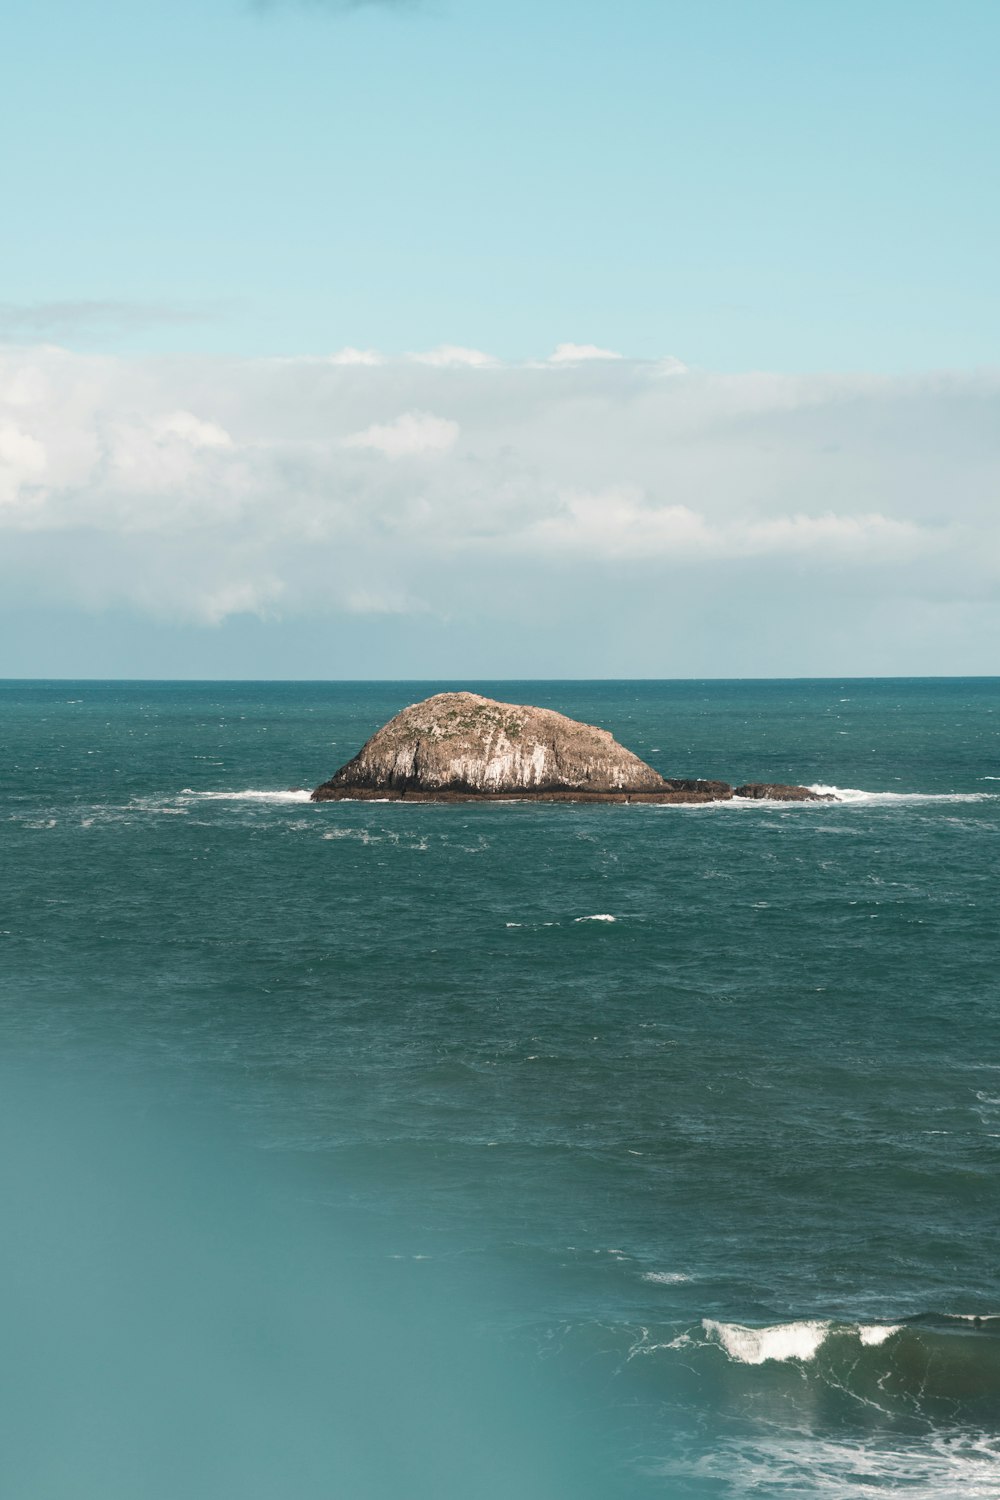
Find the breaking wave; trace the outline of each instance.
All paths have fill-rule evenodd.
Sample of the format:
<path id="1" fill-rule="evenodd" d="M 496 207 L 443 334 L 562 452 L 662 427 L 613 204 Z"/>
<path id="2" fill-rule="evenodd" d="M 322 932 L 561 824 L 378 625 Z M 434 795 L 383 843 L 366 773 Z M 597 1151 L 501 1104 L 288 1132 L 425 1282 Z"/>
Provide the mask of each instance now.
<path id="1" fill-rule="evenodd" d="M 685 1329 L 643 1330 L 627 1352 L 629 1368 L 641 1367 L 643 1380 L 666 1380 L 672 1388 L 690 1378 L 715 1387 L 724 1403 L 747 1400 L 770 1407 L 775 1416 L 841 1421 L 862 1419 L 866 1425 L 916 1433 L 946 1424 L 997 1426 L 1000 1419 L 1000 1315 L 929 1315 L 895 1321 L 849 1322 L 832 1319 L 805 1319 L 758 1326 L 707 1318 Z"/>
<path id="2" fill-rule="evenodd" d="M 982 792 L 964 793 L 873 792 L 854 788 L 846 788 L 818 783 L 809 786 L 809 790 L 818 794 L 834 795 L 840 803 L 852 805 L 880 805 L 939 803 L 974 803 L 995 800 L 996 794 Z"/>
<path id="3" fill-rule="evenodd" d="M 195 791 L 189 788 L 183 788 L 181 796 L 210 801 L 243 801 L 277 803 L 309 803 L 312 793 L 305 789 L 271 790 L 248 789 L 237 791 Z"/>
<path id="4" fill-rule="evenodd" d="M 731 1359 L 750 1365 L 758 1365 L 770 1360 L 784 1361 L 790 1359 L 811 1360 L 828 1336 L 831 1325 L 824 1321 L 806 1321 L 756 1328 L 704 1319 L 701 1326 L 709 1339 L 717 1341 Z"/>

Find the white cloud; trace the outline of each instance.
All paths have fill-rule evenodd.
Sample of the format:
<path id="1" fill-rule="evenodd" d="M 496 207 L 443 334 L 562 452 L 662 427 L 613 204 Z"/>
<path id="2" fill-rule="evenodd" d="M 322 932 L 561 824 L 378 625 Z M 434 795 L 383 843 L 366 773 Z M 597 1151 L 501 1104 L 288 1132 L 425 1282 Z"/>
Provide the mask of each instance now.
<path id="1" fill-rule="evenodd" d="M 400 358 L 247 360 L 114 360 L 45 349 L 0 352 L 0 597 L 95 609 L 112 605 L 205 623 L 248 612 L 269 617 L 328 612 L 436 617 L 462 632 L 470 620 L 529 621 L 536 632 L 609 631 L 619 617 L 654 641 L 702 608 L 749 621 L 780 609 L 824 610 L 849 630 L 895 599 L 927 620 L 952 607 L 982 636 L 984 616 L 1000 597 L 999 374 L 911 377 L 685 373 L 666 362 L 563 359 L 556 365 Z"/>
<path id="2" fill-rule="evenodd" d="M 411 411 L 403 414 L 388 424 L 374 424 L 362 431 L 350 435 L 343 439 L 343 446 L 349 448 L 367 448 L 379 451 L 391 459 L 424 454 L 444 454 L 456 444 L 460 429 L 456 422 L 424 413 Z"/>
<path id="3" fill-rule="evenodd" d="M 579 344 L 566 342 L 559 344 L 549 358 L 549 363 L 556 364 L 578 363 L 593 360 L 618 360 L 624 357 L 619 353 L 590 344 Z"/>
<path id="4" fill-rule="evenodd" d="M 480 350 L 452 345 L 443 345 L 429 351 L 413 354 L 409 357 L 417 363 L 444 368 L 489 368 L 495 366 L 498 362 L 494 357 Z"/>
<path id="5" fill-rule="evenodd" d="M 375 366 L 383 363 L 382 356 L 375 351 L 369 350 L 362 350 L 347 346 L 327 357 L 330 363 L 336 365 L 352 365 Z"/>
<path id="6" fill-rule="evenodd" d="M 275 605 L 284 592 L 284 584 L 278 579 L 264 577 L 253 580 L 246 579 L 226 584 L 221 584 L 209 590 L 196 601 L 193 611 L 194 617 L 201 623 L 217 625 L 230 616 L 238 614 L 250 614 L 265 618 L 273 614 Z"/>
<path id="7" fill-rule="evenodd" d="M 454 345 L 440 345 L 430 350 L 413 352 L 404 357 L 411 362 L 438 368 L 491 368 L 499 363 L 494 356 L 477 349 Z M 348 346 L 326 357 L 328 363 L 340 365 L 354 365 L 377 366 L 390 362 L 387 357 L 375 350 L 364 350 Z"/>
<path id="8" fill-rule="evenodd" d="M 684 505 L 651 505 L 640 492 L 621 488 L 596 493 L 572 492 L 560 497 L 559 510 L 511 537 L 514 544 L 529 551 L 541 548 L 554 555 L 584 554 L 612 559 L 695 559 L 803 555 L 821 550 L 828 556 L 846 556 L 869 562 L 897 558 L 905 553 L 930 549 L 936 544 L 936 532 L 877 514 L 798 514 L 761 518 L 734 516 L 715 520 Z"/>
<path id="9" fill-rule="evenodd" d="M 16 425 L 12 420 L 0 421 L 0 504 L 13 504 L 33 498 L 33 490 L 47 466 L 46 450 L 42 442 Z"/>
<path id="10" fill-rule="evenodd" d="M 232 440 L 229 434 L 216 423 L 201 419 L 186 411 L 177 411 L 156 419 L 152 423 L 152 431 L 160 442 L 176 439 L 195 448 L 232 448 Z"/>
<path id="11" fill-rule="evenodd" d="M 655 374 L 661 376 L 671 376 L 687 373 L 689 368 L 685 363 L 673 356 L 664 356 L 655 362 Z"/>

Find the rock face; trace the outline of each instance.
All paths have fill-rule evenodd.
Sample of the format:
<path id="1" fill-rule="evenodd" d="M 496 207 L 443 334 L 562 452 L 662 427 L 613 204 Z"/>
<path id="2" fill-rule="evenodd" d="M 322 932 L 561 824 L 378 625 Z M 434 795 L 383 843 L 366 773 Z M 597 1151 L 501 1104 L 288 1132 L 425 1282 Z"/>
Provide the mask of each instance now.
<path id="1" fill-rule="evenodd" d="M 314 801 L 403 797 L 415 800 L 470 800 L 530 797 L 534 800 L 693 802 L 730 799 L 734 790 L 720 781 L 666 780 L 601 728 L 580 723 L 549 709 L 503 703 L 469 692 L 441 693 L 403 710 L 367 741 L 358 754 L 311 794 Z M 755 797 L 791 793 L 799 800 L 815 797 L 804 788 L 747 788 L 740 790 Z"/>
<path id="2" fill-rule="evenodd" d="M 442 693 L 404 709 L 377 732 L 353 759 L 313 793 L 314 800 L 368 792 L 380 795 L 450 794 L 482 796 L 564 793 L 619 794 L 663 791 L 664 782 L 657 772 L 616 742 L 608 731 L 577 722 L 548 709 L 501 703 L 471 692 Z"/>

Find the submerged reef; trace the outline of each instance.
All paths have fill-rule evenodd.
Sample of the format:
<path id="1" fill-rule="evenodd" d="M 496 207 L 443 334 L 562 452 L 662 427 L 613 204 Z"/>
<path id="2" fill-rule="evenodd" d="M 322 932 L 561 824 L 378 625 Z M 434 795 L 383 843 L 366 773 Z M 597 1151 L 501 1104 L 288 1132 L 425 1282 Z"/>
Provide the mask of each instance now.
<path id="1" fill-rule="evenodd" d="M 470 692 L 440 693 L 402 710 L 367 741 L 358 754 L 311 794 L 314 801 L 350 799 L 471 800 L 526 799 L 544 801 L 699 803 L 742 797 L 816 801 L 836 799 L 796 786 L 749 783 L 737 788 L 719 780 L 667 779 L 619 743 L 604 729 L 582 723 L 549 709 L 504 703 Z"/>

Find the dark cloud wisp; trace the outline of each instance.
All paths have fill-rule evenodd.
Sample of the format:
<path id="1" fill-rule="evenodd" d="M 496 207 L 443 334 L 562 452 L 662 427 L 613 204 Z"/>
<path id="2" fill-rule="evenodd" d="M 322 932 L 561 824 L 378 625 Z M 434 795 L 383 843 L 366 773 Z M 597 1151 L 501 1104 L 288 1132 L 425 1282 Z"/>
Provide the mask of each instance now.
<path id="1" fill-rule="evenodd" d="M 162 303 L 106 300 L 67 300 L 26 304 L 0 303 L 0 339 L 10 341 L 102 334 L 119 334 L 154 326 L 199 324 L 215 321 L 218 314 L 211 311 Z"/>

